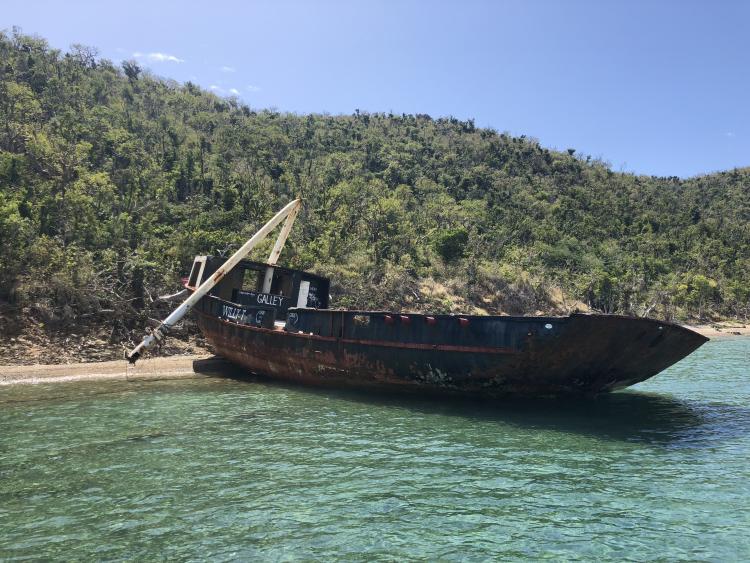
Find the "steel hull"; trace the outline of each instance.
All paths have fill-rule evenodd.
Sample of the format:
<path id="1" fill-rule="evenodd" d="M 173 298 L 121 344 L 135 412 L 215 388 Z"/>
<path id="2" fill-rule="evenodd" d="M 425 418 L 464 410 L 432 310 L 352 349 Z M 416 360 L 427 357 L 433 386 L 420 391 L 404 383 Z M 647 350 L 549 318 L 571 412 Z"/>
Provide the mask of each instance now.
<path id="1" fill-rule="evenodd" d="M 573 315 L 566 317 L 470 317 L 462 320 L 475 331 L 470 337 L 451 327 L 456 332 L 431 339 L 427 336 L 398 338 L 398 332 L 385 339 L 383 326 L 365 339 L 344 330 L 339 337 L 243 325 L 197 309 L 199 327 L 218 354 L 256 374 L 316 386 L 371 388 L 430 394 L 446 394 L 494 398 L 506 396 L 544 397 L 570 395 L 591 395 L 623 388 L 652 377 L 692 352 L 709 339 L 678 325 L 649 319 L 607 315 Z M 415 333 L 414 327 L 404 327 L 404 335 Z"/>

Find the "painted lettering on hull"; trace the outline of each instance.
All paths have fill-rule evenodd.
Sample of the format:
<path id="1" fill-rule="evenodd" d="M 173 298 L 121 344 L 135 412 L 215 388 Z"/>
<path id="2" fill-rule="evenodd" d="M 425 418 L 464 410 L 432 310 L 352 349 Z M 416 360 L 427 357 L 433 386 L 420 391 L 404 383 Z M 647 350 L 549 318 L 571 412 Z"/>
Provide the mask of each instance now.
<path id="1" fill-rule="evenodd" d="M 247 310 L 243 308 L 240 308 L 227 305 L 222 305 L 222 316 L 226 319 L 241 323 L 244 322 L 247 315 Z"/>
<path id="2" fill-rule="evenodd" d="M 229 305 L 222 305 L 221 319 L 228 320 L 241 324 L 253 324 L 257 326 L 262 326 L 265 316 L 268 311 L 264 310 L 249 310 L 244 308 L 236 307 Z"/>
<path id="3" fill-rule="evenodd" d="M 251 302 L 253 302 L 258 305 L 277 307 L 282 307 L 288 298 L 280 295 L 276 295 L 261 293 L 241 291 L 239 293 L 240 297 L 244 298 Z M 247 301 L 243 302 L 247 304 Z"/>
<path id="4" fill-rule="evenodd" d="M 257 294 L 257 300 L 258 304 L 277 307 L 281 306 L 283 299 L 281 296 L 268 294 Z"/>

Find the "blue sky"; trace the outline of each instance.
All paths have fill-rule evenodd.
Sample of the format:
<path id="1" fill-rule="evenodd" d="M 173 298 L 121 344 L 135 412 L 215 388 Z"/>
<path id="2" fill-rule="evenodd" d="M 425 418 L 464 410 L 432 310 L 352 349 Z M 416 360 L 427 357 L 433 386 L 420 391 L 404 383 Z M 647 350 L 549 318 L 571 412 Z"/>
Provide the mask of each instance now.
<path id="1" fill-rule="evenodd" d="M 352 113 L 355 109 L 474 118 L 478 125 L 537 138 L 545 147 L 576 150 L 610 162 L 613 169 L 647 174 L 689 176 L 750 164 L 750 1 L 663 1 L 457 1 L 239 2 L 47 1 L 7 2 L 0 11 L 0 29 L 19 25 L 24 32 L 41 35 L 58 49 L 78 42 L 98 48 L 102 56 L 117 61 L 134 58 L 160 76 L 195 82 L 222 95 L 235 94 L 250 106 L 298 112 Z"/>

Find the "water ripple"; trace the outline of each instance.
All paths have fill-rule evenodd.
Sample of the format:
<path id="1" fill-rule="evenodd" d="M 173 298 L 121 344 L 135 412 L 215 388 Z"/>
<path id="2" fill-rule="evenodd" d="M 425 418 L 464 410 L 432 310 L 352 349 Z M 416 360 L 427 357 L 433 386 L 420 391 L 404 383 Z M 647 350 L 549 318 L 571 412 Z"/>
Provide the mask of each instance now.
<path id="1" fill-rule="evenodd" d="M 0 558 L 237 560 L 242 559 L 443 559 L 447 560 L 528 559 L 640 560 L 649 559 L 736 560 L 750 556 L 750 422 L 748 374 L 750 339 L 711 342 L 691 358 L 635 390 L 585 402 L 509 401 L 502 403 L 449 402 L 348 392 L 312 390 L 254 381 L 198 380 L 189 382 L 74 384 L 6 390 L 0 400 Z"/>

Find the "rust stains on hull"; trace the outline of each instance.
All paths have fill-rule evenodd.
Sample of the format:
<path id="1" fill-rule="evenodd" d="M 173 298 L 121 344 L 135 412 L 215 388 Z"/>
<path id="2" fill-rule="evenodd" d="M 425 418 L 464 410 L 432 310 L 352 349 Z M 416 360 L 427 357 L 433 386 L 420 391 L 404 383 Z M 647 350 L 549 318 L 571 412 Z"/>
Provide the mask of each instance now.
<path id="1" fill-rule="evenodd" d="M 574 315 L 560 318 L 506 317 L 468 317 L 465 323 L 455 323 L 455 334 L 431 343 L 414 334 L 414 325 L 404 323 L 402 338 L 384 339 L 394 327 L 371 327 L 373 339 L 356 338 L 356 333 L 342 330 L 340 337 L 250 326 L 222 319 L 204 311 L 197 311 L 199 324 L 205 336 L 222 356 L 257 374 L 311 385 L 369 388 L 488 397 L 508 396 L 548 396 L 601 393 L 628 386 L 651 377 L 695 350 L 708 339 L 678 325 L 646 319 L 604 315 Z M 338 312 L 328 311 L 327 317 L 334 319 Z M 483 342 L 505 344 L 493 346 L 479 345 Z"/>

